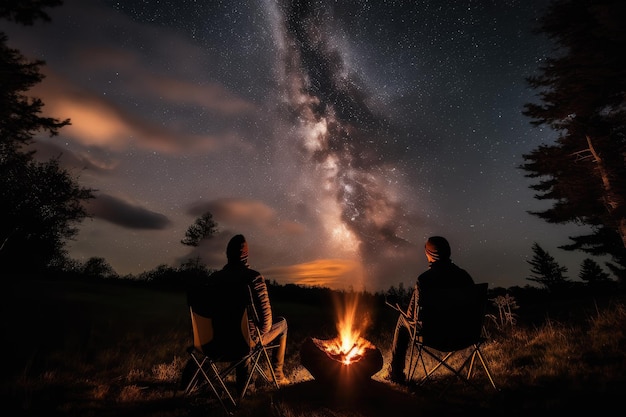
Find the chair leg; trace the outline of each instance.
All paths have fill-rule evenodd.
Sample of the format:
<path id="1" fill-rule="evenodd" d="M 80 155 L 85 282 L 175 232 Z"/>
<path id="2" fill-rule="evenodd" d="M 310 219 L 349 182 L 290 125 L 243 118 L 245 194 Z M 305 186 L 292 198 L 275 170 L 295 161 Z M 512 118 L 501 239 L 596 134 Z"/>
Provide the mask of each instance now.
<path id="1" fill-rule="evenodd" d="M 418 383 L 418 385 L 423 385 L 439 368 L 444 367 L 454 374 L 458 378 L 469 385 L 480 391 L 482 389 L 470 379 L 474 369 L 475 358 L 477 355 L 489 380 L 494 389 L 498 390 L 496 386 L 487 363 L 478 345 L 474 345 L 473 350 L 458 368 L 456 369 L 449 364 L 448 361 L 457 351 L 447 353 L 442 357 L 422 346 L 421 347 L 422 354 L 426 353 L 438 363 L 429 370 L 424 369 L 425 374 Z M 452 381 L 450 381 L 442 391 L 442 394 L 451 385 Z M 467 374 L 461 374 L 466 367 L 468 368 Z M 422 356 L 422 364 L 424 360 Z"/>
<path id="2" fill-rule="evenodd" d="M 411 334 L 410 349 L 408 357 L 409 355 L 409 363 L 407 376 L 407 380 L 411 380 L 414 372 L 414 370 L 417 366 L 417 363 L 418 359 L 422 356 L 418 355 L 415 360 L 415 364 L 414 365 L 413 361 L 415 350 L 415 333 L 414 331 L 412 336 Z"/>
<path id="3" fill-rule="evenodd" d="M 253 375 L 258 368 L 258 363 L 260 355 L 261 352 L 258 352 L 248 359 L 252 360 L 252 364 L 249 368 L 248 377 L 247 375 L 246 381 L 242 390 L 239 396 L 239 400 L 243 399 L 246 393 L 252 379 Z"/>
<path id="4" fill-rule="evenodd" d="M 254 373 L 258 372 L 261 376 L 267 382 L 272 382 L 276 388 L 280 388 L 272 366 L 271 360 L 268 353 L 268 349 L 274 348 L 279 346 L 267 346 L 263 347 L 257 347 L 255 352 L 249 356 L 244 360 L 250 360 L 251 362 L 245 384 L 239 396 L 239 401 L 245 396 L 253 377 Z M 262 366 L 261 361 L 262 355 L 268 367 L 271 377 L 271 381 L 268 378 Z M 244 361 L 240 361 L 238 364 L 242 363 Z"/>
<path id="5" fill-rule="evenodd" d="M 451 355 L 451 353 L 446 354 L 444 358 L 441 358 L 427 349 L 423 348 L 423 351 L 427 353 L 429 356 L 437 361 L 437 364 L 433 367 L 429 369 L 426 368 L 423 357 L 422 360 L 424 371 L 424 375 L 417 385 L 424 385 L 437 370 L 442 366 L 443 366 L 449 370 L 453 373 L 458 376 L 457 371 L 445 362 Z"/>
<path id="6" fill-rule="evenodd" d="M 189 381 L 184 391 L 185 395 L 188 395 L 194 388 L 198 383 L 198 377 L 200 373 L 200 371 L 198 367 L 197 367 L 193 375 Z"/>
<path id="7" fill-rule="evenodd" d="M 210 361 L 210 365 L 222 390 L 226 395 L 232 406 L 236 408 L 237 404 L 230 391 L 226 386 L 217 366 L 213 361 Z M 224 405 L 221 394 L 217 393 L 216 388 L 213 388 L 214 394 L 215 392 L 220 402 Z M 226 406 L 223 407 L 227 410 Z"/>
<path id="8" fill-rule="evenodd" d="M 406 375 L 407 381 L 411 381 L 415 374 L 418 366 L 421 362 L 424 373 L 426 373 L 426 370 L 422 354 L 422 345 L 415 343 L 415 339 L 413 337 L 411 344 L 409 355 L 409 362 L 408 371 Z"/>
<path id="9" fill-rule="evenodd" d="M 275 387 L 275 388 L 279 389 L 280 387 L 276 376 L 272 365 L 272 362 L 269 355 L 268 350 L 269 349 L 275 349 L 280 347 L 276 345 L 270 347 L 266 347 L 262 350 L 271 376 L 271 379 Z"/>
<path id="10" fill-rule="evenodd" d="M 477 348 L 476 352 L 482 364 L 488 378 L 491 384 L 496 391 L 500 390 L 497 388 L 488 365 L 486 361 L 483 356 L 482 352 L 478 349 Z"/>
<path id="11" fill-rule="evenodd" d="M 201 360 L 199 360 L 193 352 L 189 355 L 197 365 L 197 369 L 189 383 L 185 392 L 187 395 L 197 383 L 200 374 L 202 375 L 220 404 L 226 413 L 231 413 L 227 405 L 222 398 L 222 396 L 213 382 L 212 379 L 205 370 L 205 367 L 207 363 L 211 369 L 216 380 L 222 390 L 228 398 L 231 405 L 235 408 L 236 402 L 225 385 L 223 380 L 215 364 L 206 357 Z"/>

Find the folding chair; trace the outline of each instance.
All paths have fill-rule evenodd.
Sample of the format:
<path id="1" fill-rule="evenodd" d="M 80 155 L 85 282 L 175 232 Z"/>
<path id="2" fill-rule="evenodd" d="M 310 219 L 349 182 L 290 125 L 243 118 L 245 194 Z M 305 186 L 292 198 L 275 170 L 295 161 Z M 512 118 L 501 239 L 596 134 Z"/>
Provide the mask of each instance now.
<path id="1" fill-rule="evenodd" d="M 279 345 L 263 345 L 257 325 L 258 317 L 252 303 L 237 308 L 236 303 L 230 304 L 223 301 L 216 303 L 220 308 L 213 306 L 190 305 L 190 311 L 193 334 L 193 344 L 187 348 L 192 362 L 195 366 L 195 370 L 186 387 L 185 394 L 190 394 L 198 386 L 206 384 L 228 415 L 244 397 L 253 378 L 257 374 L 267 382 L 279 388 L 271 363 L 269 351 Z M 249 366 L 247 378 L 238 396 L 234 394 L 233 387 L 229 388 L 229 380 L 235 378 L 236 368 L 245 363 Z M 269 368 L 270 377 L 265 373 L 264 366 Z M 255 337 L 249 334 L 252 326 Z M 253 325 L 249 326 L 251 316 Z"/>
<path id="2" fill-rule="evenodd" d="M 408 378 L 412 381 L 419 364 L 424 374 L 417 384 L 422 385 L 431 379 L 437 370 L 446 369 L 461 380 L 474 387 L 480 388 L 470 380 L 473 372 L 476 358 L 478 358 L 486 375 L 494 389 L 498 390 L 480 346 L 487 340 L 484 336 L 483 327 L 488 296 L 488 283 L 479 283 L 470 288 L 456 289 L 427 289 L 420 294 L 420 308 L 417 322 L 411 332 L 412 342 L 409 357 Z"/>

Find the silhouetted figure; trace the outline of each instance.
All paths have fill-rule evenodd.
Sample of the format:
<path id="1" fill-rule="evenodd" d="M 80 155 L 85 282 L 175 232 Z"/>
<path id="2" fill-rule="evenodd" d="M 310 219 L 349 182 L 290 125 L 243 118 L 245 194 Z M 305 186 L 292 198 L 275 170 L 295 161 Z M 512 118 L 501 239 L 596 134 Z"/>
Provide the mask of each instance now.
<path id="1" fill-rule="evenodd" d="M 404 370 L 406 359 L 406 355 L 410 340 L 410 330 L 417 324 L 419 328 L 419 318 L 420 299 L 426 299 L 429 288 L 444 288 L 469 287 L 475 283 L 469 273 L 452 262 L 450 258 L 451 254 L 450 244 L 443 236 L 433 236 L 428 239 L 425 245 L 425 253 L 430 268 L 418 276 L 408 307 L 405 314 L 400 314 L 396 325 L 392 347 L 392 357 L 387 378 L 393 382 L 400 383 L 405 383 L 406 377 Z"/>
<path id="2" fill-rule="evenodd" d="M 188 301 L 194 310 L 200 313 L 204 310 L 209 318 L 216 309 L 222 312 L 232 310 L 249 304 L 251 299 L 258 316 L 258 327 L 260 331 L 263 344 L 276 343 L 280 346 L 272 350 L 272 366 L 279 384 L 288 384 L 289 380 L 285 377 L 283 368 L 285 356 L 288 328 L 286 319 L 282 317 L 273 318 L 271 305 L 267 287 L 264 277 L 257 271 L 250 268 L 248 264 L 248 245 L 243 235 L 239 234 L 232 237 L 226 248 L 227 262 L 223 268 L 210 275 L 206 285 L 198 286 L 190 290 L 188 294 Z M 241 393 L 249 371 L 248 364 L 244 363 L 236 369 L 236 380 L 237 388 Z M 227 345 L 212 348 L 222 351 L 229 349 Z M 186 383 L 184 370 L 182 385 Z M 251 328 L 250 335 L 256 335 L 255 331 Z M 251 327 L 253 318 L 249 317 Z"/>

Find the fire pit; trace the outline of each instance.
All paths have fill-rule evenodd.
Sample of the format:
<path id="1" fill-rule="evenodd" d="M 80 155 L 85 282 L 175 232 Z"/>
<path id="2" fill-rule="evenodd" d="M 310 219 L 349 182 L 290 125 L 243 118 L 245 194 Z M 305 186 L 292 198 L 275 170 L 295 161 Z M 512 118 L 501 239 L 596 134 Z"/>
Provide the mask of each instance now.
<path id="1" fill-rule="evenodd" d="M 367 381 L 382 368 L 383 358 L 379 349 L 369 341 L 360 336 L 370 322 L 369 317 L 370 309 L 364 308 L 359 309 L 359 295 L 355 293 L 344 293 L 342 298 L 335 298 L 335 304 L 338 316 L 336 325 L 338 336 L 333 339 L 306 338 L 300 350 L 301 363 L 316 380 L 327 383 L 332 386 L 339 383 L 344 387 L 348 387 L 356 383 Z"/>
<path id="2" fill-rule="evenodd" d="M 327 383 L 340 385 L 353 384 L 369 380 L 372 376 L 382 368 L 383 358 L 379 349 L 366 339 L 359 338 L 350 346 L 343 346 L 339 338 L 325 340 L 308 337 L 302 345 L 300 353 L 302 365 L 307 369 L 316 380 Z"/>

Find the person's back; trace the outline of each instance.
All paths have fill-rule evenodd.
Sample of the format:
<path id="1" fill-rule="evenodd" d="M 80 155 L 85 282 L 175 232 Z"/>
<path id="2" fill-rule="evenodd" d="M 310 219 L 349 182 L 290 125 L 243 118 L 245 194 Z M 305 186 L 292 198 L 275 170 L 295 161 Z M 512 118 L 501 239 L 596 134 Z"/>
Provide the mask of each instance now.
<path id="1" fill-rule="evenodd" d="M 284 384 L 289 383 L 283 372 L 287 333 L 287 321 L 282 317 L 273 318 L 268 292 L 264 277 L 257 271 L 248 266 L 248 245 L 244 236 L 239 234 L 231 238 L 226 248 L 227 262 L 223 268 L 213 273 L 206 282 L 193 287 L 188 296 L 191 307 L 212 317 L 215 334 L 220 335 L 209 348 L 211 352 L 228 353 L 229 360 L 234 360 L 246 354 L 250 343 L 242 344 L 241 320 L 243 311 L 252 303 L 257 317 L 255 323 L 253 317 L 249 317 L 249 335 L 253 337 L 257 334 L 253 326 L 257 325 L 264 345 L 276 340 L 280 348 L 273 349 L 272 362 L 275 374 L 279 383 Z M 236 380 L 240 391 L 249 370 L 244 364 L 237 368 Z"/>
<path id="2" fill-rule="evenodd" d="M 419 308 L 420 300 L 427 295 L 429 288 L 445 288 L 468 287 L 475 283 L 469 273 L 452 262 L 451 257 L 451 250 L 448 241 L 444 238 L 440 236 L 433 236 L 428 239 L 425 245 L 425 254 L 430 267 L 419 276 L 416 283 L 415 291 L 412 296 L 409 307 L 409 317 L 413 319 L 416 313 Z"/>
<path id="3" fill-rule="evenodd" d="M 227 360 L 235 360 L 249 352 L 250 344 L 246 338 L 249 334 L 242 331 L 242 319 L 250 302 L 250 298 L 246 274 L 240 273 L 235 274 L 227 273 L 223 269 L 212 274 L 209 278 L 207 284 L 203 289 L 203 305 L 210 306 L 210 311 L 213 324 L 214 338 L 204 349 L 219 357 L 223 357 Z"/>
<path id="4" fill-rule="evenodd" d="M 415 320 L 419 320 L 419 309 L 421 304 L 428 299 L 429 290 L 434 289 L 470 287 L 475 283 L 469 273 L 452 262 L 450 245 L 446 239 L 440 236 L 431 236 L 425 244 L 425 254 L 429 264 L 429 269 L 419 275 L 407 310 L 406 315 L 400 315 L 397 322 L 392 345 L 392 358 L 388 377 L 391 381 L 403 383 L 405 380 L 404 369 L 409 339 L 410 329 L 415 326 Z"/>
<path id="5" fill-rule="evenodd" d="M 421 290 L 428 288 L 441 288 L 462 287 L 466 287 L 474 283 L 473 279 L 467 271 L 448 260 L 449 261 L 440 261 L 433 263 L 429 269 L 420 275 L 418 279 L 418 284 Z"/>
<path id="6" fill-rule="evenodd" d="M 249 317 L 251 326 L 257 326 L 264 344 L 276 341 L 280 347 L 273 349 L 272 356 L 273 369 L 278 381 L 283 384 L 289 383 L 283 372 L 287 333 L 287 321 L 282 317 L 273 318 L 267 286 L 264 278 L 261 273 L 249 267 L 248 262 L 248 244 L 243 235 L 234 235 L 229 242 L 226 250 L 227 258 L 227 263 L 223 268 L 212 275 L 215 285 L 221 288 L 218 297 L 225 310 L 237 305 L 244 304 L 249 305 L 251 301 L 257 317 Z M 251 327 L 250 333 L 253 338 L 257 333 Z M 243 374 L 243 369 L 238 375 L 238 380 Z"/>

